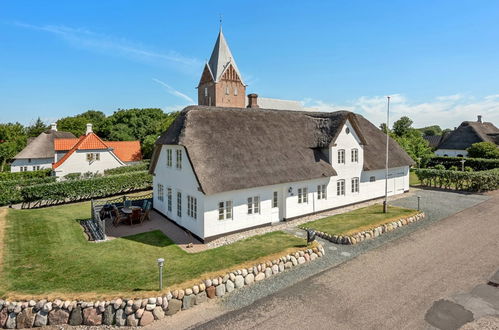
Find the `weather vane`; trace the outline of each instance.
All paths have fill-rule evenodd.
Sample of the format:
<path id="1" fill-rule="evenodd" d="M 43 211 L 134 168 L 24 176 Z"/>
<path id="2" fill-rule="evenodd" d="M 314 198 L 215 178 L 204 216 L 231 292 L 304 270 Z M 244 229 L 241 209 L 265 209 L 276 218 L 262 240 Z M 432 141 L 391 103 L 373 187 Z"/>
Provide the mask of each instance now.
<path id="1" fill-rule="evenodd" d="M 222 27 L 222 14 L 219 14 L 219 18 L 220 30 Z"/>

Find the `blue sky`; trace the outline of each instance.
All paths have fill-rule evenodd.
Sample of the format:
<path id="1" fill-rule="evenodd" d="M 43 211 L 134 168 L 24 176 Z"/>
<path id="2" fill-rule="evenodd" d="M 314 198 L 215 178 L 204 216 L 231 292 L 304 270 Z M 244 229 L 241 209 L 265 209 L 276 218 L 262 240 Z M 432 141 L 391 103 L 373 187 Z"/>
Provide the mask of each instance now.
<path id="1" fill-rule="evenodd" d="M 393 95 L 392 111 L 394 119 L 408 114 L 418 126 L 436 123 L 446 127 L 456 126 L 463 120 L 473 120 L 481 113 L 485 120 L 499 124 L 499 1 L 340 1 L 184 1 L 175 3 L 168 1 L 12 1 L 2 0 L 0 7 L 0 121 L 32 122 L 38 115 L 47 122 L 93 108 L 110 114 L 118 108 L 161 107 L 166 111 L 177 110 L 196 101 L 196 87 L 205 61 L 209 57 L 218 32 L 219 14 L 223 15 L 223 30 L 250 92 L 257 92 L 260 96 L 299 100 L 322 111 L 346 109 L 361 113 L 376 124 L 384 120 L 385 95 Z"/>

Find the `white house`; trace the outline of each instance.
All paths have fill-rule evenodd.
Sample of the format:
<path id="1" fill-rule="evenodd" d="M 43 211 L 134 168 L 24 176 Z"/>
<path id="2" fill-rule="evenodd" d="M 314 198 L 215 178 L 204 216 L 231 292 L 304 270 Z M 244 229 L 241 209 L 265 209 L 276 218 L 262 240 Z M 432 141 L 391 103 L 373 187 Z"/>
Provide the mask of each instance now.
<path id="1" fill-rule="evenodd" d="M 499 129 L 491 122 L 482 122 L 482 116 L 479 115 L 477 121 L 468 121 L 462 122 L 460 126 L 456 129 L 443 136 L 435 152 L 436 156 L 462 157 L 466 157 L 468 153 L 466 149 L 470 147 L 472 144 L 482 142 L 492 142 L 499 146 Z"/>
<path id="2" fill-rule="evenodd" d="M 226 234 L 290 219 L 317 212 L 381 197 L 384 193 L 385 141 L 386 135 L 360 115 L 345 111 L 327 113 L 304 111 L 290 111 L 253 108 L 230 108 L 199 106 L 190 106 L 184 109 L 172 125 L 157 141 L 151 164 L 154 188 L 154 209 L 206 242 Z M 402 193 L 409 190 L 409 167 L 414 162 L 395 141 L 390 138 L 389 183 L 389 195 Z"/>

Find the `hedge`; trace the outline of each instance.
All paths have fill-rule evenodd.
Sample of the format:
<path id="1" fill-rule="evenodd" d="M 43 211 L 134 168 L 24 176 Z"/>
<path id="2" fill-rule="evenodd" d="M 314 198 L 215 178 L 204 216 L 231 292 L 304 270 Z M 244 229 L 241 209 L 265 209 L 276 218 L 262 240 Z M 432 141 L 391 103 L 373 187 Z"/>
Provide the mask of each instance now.
<path id="1" fill-rule="evenodd" d="M 56 177 L 45 177 L 28 179 L 14 180 L 4 181 L 0 181 L 0 205 L 5 205 L 19 203 L 23 201 L 20 190 L 24 187 L 38 184 L 51 183 L 56 181 Z"/>
<path id="2" fill-rule="evenodd" d="M 457 166 L 460 170 L 462 166 L 461 160 L 465 160 L 464 165 L 473 168 L 474 171 L 483 171 L 492 169 L 499 168 L 499 159 L 470 158 L 456 157 L 445 157 L 437 156 L 429 159 L 426 167 L 433 167 L 438 164 L 442 164 L 448 169 L 452 166 Z"/>
<path id="3" fill-rule="evenodd" d="M 146 163 L 145 161 L 138 164 L 126 166 L 119 167 L 111 169 L 105 170 L 104 173 L 106 175 L 111 175 L 127 173 L 139 171 L 145 171 L 149 169 L 149 164 L 148 160 Z"/>
<path id="4" fill-rule="evenodd" d="M 36 171 L 16 172 L 0 172 L 0 181 L 4 181 L 19 180 L 27 179 L 42 178 L 50 176 L 52 171 L 51 169 L 47 169 L 43 170 Z"/>
<path id="5" fill-rule="evenodd" d="M 23 207 L 33 207 L 85 200 L 92 198 L 99 198 L 138 190 L 147 189 L 152 187 L 152 176 L 146 171 L 139 171 L 129 173 L 99 177 L 88 179 L 69 181 L 62 181 L 53 183 L 36 185 L 24 187 L 20 190 L 23 201 Z"/>
<path id="6" fill-rule="evenodd" d="M 433 169 L 415 169 L 415 172 L 421 183 L 421 185 L 425 186 L 475 192 L 487 191 L 499 189 L 499 168 L 490 170 L 476 172 L 456 171 Z"/>

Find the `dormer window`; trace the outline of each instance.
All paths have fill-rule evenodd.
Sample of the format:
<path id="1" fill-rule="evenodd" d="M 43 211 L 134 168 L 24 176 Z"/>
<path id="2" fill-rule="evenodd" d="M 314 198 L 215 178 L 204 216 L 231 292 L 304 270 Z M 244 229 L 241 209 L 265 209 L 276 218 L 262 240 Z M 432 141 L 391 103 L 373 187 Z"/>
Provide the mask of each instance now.
<path id="1" fill-rule="evenodd" d="M 339 150 L 338 151 L 338 163 L 341 164 L 345 164 L 345 150 L 343 149 Z"/>
<path id="2" fill-rule="evenodd" d="M 351 162 L 356 163 L 358 162 L 358 149 L 355 148 L 351 150 Z"/>

